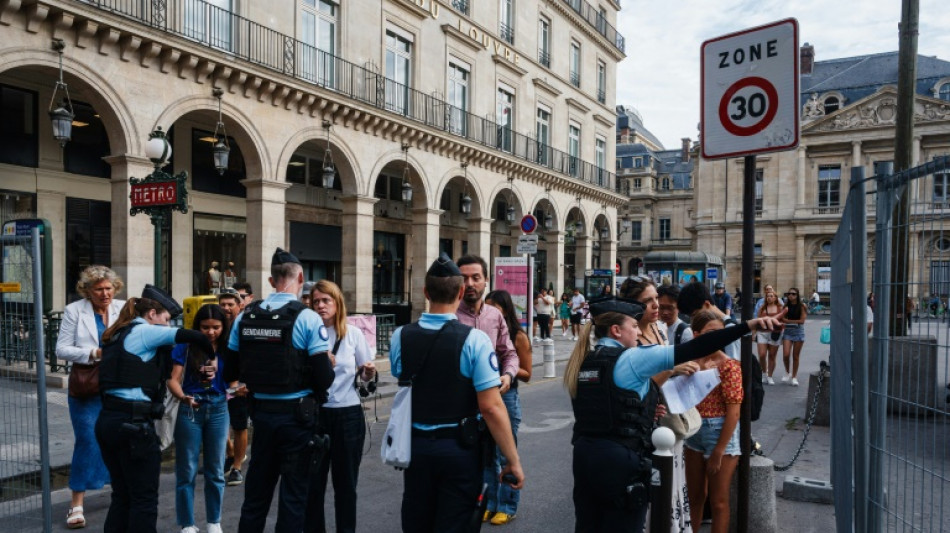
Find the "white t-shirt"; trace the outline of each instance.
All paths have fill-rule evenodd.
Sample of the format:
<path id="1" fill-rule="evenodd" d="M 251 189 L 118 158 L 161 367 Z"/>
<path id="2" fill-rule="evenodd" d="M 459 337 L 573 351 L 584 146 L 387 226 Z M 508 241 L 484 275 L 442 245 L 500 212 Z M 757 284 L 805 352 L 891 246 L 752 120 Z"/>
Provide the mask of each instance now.
<path id="1" fill-rule="evenodd" d="M 336 364 L 334 368 L 335 378 L 328 392 L 328 401 L 322 406 L 328 408 L 338 408 L 359 405 L 360 399 L 357 391 L 354 387 L 354 381 L 357 367 L 373 360 L 374 354 L 367 342 L 362 331 L 353 325 L 348 325 L 346 335 L 343 339 L 338 350 L 335 354 Z M 327 328 L 331 350 L 337 339 L 337 332 L 333 326 Z"/>
<path id="2" fill-rule="evenodd" d="M 538 298 L 536 304 L 537 314 L 550 315 L 554 314 L 554 310 L 553 306 L 554 302 L 554 298 L 550 296 L 545 295 Z"/>
<path id="3" fill-rule="evenodd" d="M 672 324 L 667 326 L 667 338 L 670 345 L 675 345 L 675 335 L 679 324 L 685 324 L 686 326 L 681 336 L 680 344 L 685 343 L 693 339 L 694 336 L 690 326 L 678 317 Z"/>
<path id="4" fill-rule="evenodd" d="M 571 298 L 571 305 L 573 313 L 578 313 L 582 312 L 583 305 L 586 301 L 585 297 L 579 293 Z"/>

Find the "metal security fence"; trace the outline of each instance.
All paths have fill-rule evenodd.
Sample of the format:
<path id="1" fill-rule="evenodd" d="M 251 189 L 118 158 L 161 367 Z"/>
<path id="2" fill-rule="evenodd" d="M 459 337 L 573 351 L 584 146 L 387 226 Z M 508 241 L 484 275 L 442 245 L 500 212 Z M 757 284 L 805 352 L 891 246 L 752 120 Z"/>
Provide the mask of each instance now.
<path id="1" fill-rule="evenodd" d="M 920 302 L 933 302 L 934 309 L 946 308 L 950 251 L 950 204 L 944 201 L 950 172 L 950 157 L 941 157 L 908 171 L 863 179 L 861 167 L 853 170 L 851 191 L 832 248 L 832 300 L 851 304 L 835 306 L 831 314 L 832 342 L 832 470 L 838 531 L 950 531 L 950 400 L 947 389 L 950 377 L 950 326 L 945 313 L 920 312 Z M 876 304 L 872 311 L 866 303 L 870 285 Z M 868 334 L 867 325 L 871 318 L 873 313 L 873 334 Z M 868 273 L 873 271 L 873 283 L 868 284 Z"/>
<path id="2" fill-rule="evenodd" d="M 4 355 L 15 355 L 18 361 L 27 361 L 36 371 L 31 373 L 17 372 L 10 365 L 0 365 L 0 457 L 0 520 L 5 531 L 50 531 L 52 526 L 50 484 L 50 466 L 46 403 L 45 365 L 43 359 L 45 350 L 44 319 L 42 312 L 42 293 L 39 234 L 35 228 L 31 237 L 0 236 L 0 279 L 3 283 L 0 295 L 0 332 L 3 338 Z"/>

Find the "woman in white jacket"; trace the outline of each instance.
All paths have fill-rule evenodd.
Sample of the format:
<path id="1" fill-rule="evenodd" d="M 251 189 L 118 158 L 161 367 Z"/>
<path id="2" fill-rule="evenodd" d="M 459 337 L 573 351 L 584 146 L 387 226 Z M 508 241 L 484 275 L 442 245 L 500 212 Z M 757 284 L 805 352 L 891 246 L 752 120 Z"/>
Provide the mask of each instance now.
<path id="1" fill-rule="evenodd" d="M 77 283 L 77 291 L 83 298 L 65 307 L 56 346 L 56 356 L 75 365 L 97 364 L 102 355 L 101 344 L 102 333 L 116 320 L 126 301 L 113 299 L 122 289 L 124 284 L 117 274 L 106 266 L 94 265 L 83 270 Z M 99 489 L 111 481 L 93 431 L 102 407 L 99 394 L 81 398 L 74 396 L 73 391 L 69 391 L 68 403 L 75 441 L 70 473 L 69 486 L 72 492 L 71 504 L 67 514 L 67 528 L 74 529 L 85 527 L 86 521 L 83 512 L 83 500 L 85 491 Z"/>

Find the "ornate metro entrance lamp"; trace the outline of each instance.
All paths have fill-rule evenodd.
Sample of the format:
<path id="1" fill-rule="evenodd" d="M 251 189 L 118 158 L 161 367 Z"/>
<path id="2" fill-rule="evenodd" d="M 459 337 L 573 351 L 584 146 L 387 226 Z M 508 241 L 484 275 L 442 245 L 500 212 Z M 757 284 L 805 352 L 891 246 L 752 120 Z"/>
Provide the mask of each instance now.
<path id="1" fill-rule="evenodd" d="M 164 131 L 159 127 L 149 135 L 145 148 L 146 157 L 155 165 L 152 173 L 141 179 L 130 177 L 130 198 L 131 202 L 130 215 L 134 216 L 138 213 L 148 214 L 154 227 L 154 285 L 165 288 L 162 270 L 162 232 L 170 222 L 172 211 L 188 213 L 186 181 L 188 173 L 183 171 L 176 176 L 171 176 L 162 169 L 171 157 L 172 149 Z"/>

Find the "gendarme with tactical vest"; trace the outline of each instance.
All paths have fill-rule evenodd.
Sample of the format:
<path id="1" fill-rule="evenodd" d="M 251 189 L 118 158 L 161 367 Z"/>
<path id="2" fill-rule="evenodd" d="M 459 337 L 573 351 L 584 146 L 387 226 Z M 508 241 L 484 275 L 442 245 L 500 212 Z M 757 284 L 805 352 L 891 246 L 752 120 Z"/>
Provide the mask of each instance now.
<path id="1" fill-rule="evenodd" d="M 306 349 L 294 348 L 292 341 L 294 324 L 298 316 L 306 307 L 302 302 L 292 301 L 277 309 L 268 309 L 263 307 L 263 301 L 256 301 L 246 308 L 239 324 L 240 349 L 240 378 L 252 392 L 266 394 L 290 394 L 306 389 L 316 389 L 312 359 Z"/>

